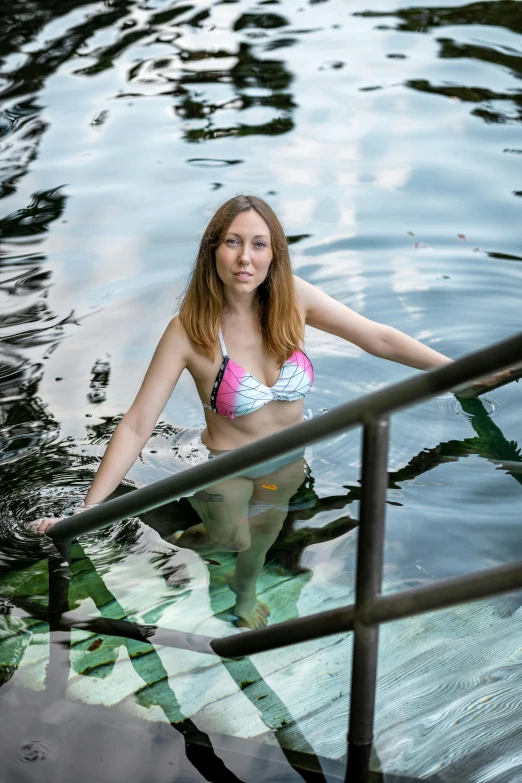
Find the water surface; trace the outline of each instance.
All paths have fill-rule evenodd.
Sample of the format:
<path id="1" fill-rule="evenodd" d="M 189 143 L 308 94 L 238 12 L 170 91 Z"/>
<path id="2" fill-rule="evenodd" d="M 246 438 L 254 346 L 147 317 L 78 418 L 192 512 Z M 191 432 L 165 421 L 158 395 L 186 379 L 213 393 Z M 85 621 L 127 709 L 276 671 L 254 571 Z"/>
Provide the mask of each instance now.
<path id="1" fill-rule="evenodd" d="M 392 325 L 455 358 L 520 330 L 522 150 L 521 33 L 520 3 L 511 1 L 400 7 L 387 0 L 372 2 L 266 0 L 262 2 L 35 2 L 7 9 L 0 32 L 0 411 L 1 595 L 46 603 L 48 549 L 27 532 L 27 519 L 63 509 L 89 485 L 111 431 L 134 398 L 156 343 L 177 306 L 204 226 L 218 205 L 238 192 L 254 193 L 268 200 L 284 222 L 296 273 L 367 317 Z M 150 677 L 131 666 L 144 650 L 97 639 L 74 631 L 67 691 L 54 699 L 55 725 L 30 698 L 44 688 L 49 636 L 12 614 L 2 627 L 3 711 L 19 715 L 5 747 L 39 758 L 39 745 L 20 751 L 25 742 L 44 741 L 42 726 L 67 725 L 69 705 L 117 706 L 131 737 L 135 720 L 182 725 L 188 719 L 220 749 L 215 732 L 265 743 L 295 779 L 280 748 L 316 753 L 328 778 L 328 759 L 344 759 L 349 687 L 350 638 L 334 639 L 252 658 L 250 673 L 233 671 L 202 656 L 158 649 Z M 374 768 L 436 780 L 515 783 L 522 773 L 516 733 L 520 731 L 519 598 L 508 596 L 382 628 Z M 522 493 L 520 387 L 513 383 L 463 407 L 449 394 L 394 416 L 392 423 L 384 589 L 389 591 L 522 558 L 519 528 Z M 360 476 L 360 434 L 353 431 L 313 448 L 310 473 L 261 576 L 260 593 L 272 606 L 272 622 L 351 602 Z M 225 575 L 234 566 L 231 554 L 211 564 L 189 551 L 177 555 L 152 529 L 136 522 L 88 541 L 85 548 L 103 581 L 93 588 L 84 572 L 73 579 L 70 599 L 95 616 L 90 589 L 118 615 L 209 635 L 234 632 Z M 413 370 L 368 356 L 350 344 L 310 329 L 305 343 L 317 376 L 306 406 L 312 416 L 413 374 Z M 193 382 L 183 375 L 129 481 L 139 487 L 189 466 L 203 419 Z M 151 780 L 166 780 L 173 771 L 149 750 L 136 746 L 134 758 L 147 758 Z M 50 756 L 42 765 L 13 760 L 21 780 L 44 773 Z M 201 775 L 180 744 L 178 776 Z M 255 765 L 249 771 L 224 761 L 240 779 L 256 780 Z M 171 516 L 149 519 L 162 534 L 172 530 Z M 90 738 L 101 716 L 83 713 Z M 67 776 L 63 747 L 54 773 Z M 187 506 L 176 510 L 175 526 L 187 515 Z M 44 716 L 31 728 L 26 713 Z M 167 692 L 154 685 L 169 677 Z"/>

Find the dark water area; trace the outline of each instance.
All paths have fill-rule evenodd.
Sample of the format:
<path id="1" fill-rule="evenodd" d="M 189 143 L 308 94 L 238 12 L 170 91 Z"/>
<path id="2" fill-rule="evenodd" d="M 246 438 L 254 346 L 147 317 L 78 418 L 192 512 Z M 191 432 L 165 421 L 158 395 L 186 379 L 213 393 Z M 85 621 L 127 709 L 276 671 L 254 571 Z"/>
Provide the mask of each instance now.
<path id="1" fill-rule="evenodd" d="M 239 192 L 254 193 L 268 200 L 283 221 L 296 273 L 368 318 L 390 324 L 454 358 L 520 331 L 522 268 L 522 12 L 519 0 L 401 7 L 387 0 L 345 3 L 340 0 L 28 2 L 3 5 L 0 17 L 0 597 L 0 712 L 17 716 L 0 737 L 12 780 L 36 780 L 52 771 L 58 781 L 88 775 L 83 760 L 57 740 L 76 722 L 95 744 L 96 724 L 107 725 L 118 764 L 95 767 L 100 780 L 122 777 L 121 746 L 133 747 L 125 774 L 129 780 L 212 780 L 187 749 L 196 733 L 238 780 L 303 779 L 289 761 L 291 751 L 317 757 L 326 780 L 334 780 L 345 759 L 351 646 L 349 637 L 257 656 L 237 670 L 197 653 L 157 650 L 73 630 L 70 652 L 58 640 L 49 646 L 49 627 L 22 606 L 47 604 L 49 542 L 35 538 L 26 523 L 42 514 L 59 514 L 85 494 L 115 426 L 134 398 L 158 340 L 177 307 L 204 227 L 219 204 Z M 513 595 L 387 625 L 381 634 L 374 770 L 437 781 L 515 783 L 522 779 L 519 596 Z M 386 592 L 522 558 L 522 429 L 520 384 L 513 383 L 466 404 L 447 394 L 392 417 L 384 588 Z M 69 603 L 86 611 L 213 635 L 235 632 L 226 577 L 234 557 L 202 558 L 161 538 L 194 522 L 188 502 L 88 538 L 85 549 L 95 569 L 82 569 L 69 580 Z M 314 447 L 307 457 L 311 469 L 268 556 L 259 587 L 275 622 L 351 602 L 360 486 L 360 432 L 351 432 Z M 305 347 L 314 364 L 316 383 L 305 404 L 311 417 L 410 375 L 415 371 L 371 357 L 337 338 L 309 329 Z M 152 482 L 197 463 L 203 416 L 192 380 L 184 374 L 122 491 Z M 262 775 L 263 761 L 242 767 L 228 737 L 262 746 L 279 771 Z M 58 651 L 55 691 L 48 663 L 50 650 Z M 153 752 L 172 736 L 172 757 Z"/>

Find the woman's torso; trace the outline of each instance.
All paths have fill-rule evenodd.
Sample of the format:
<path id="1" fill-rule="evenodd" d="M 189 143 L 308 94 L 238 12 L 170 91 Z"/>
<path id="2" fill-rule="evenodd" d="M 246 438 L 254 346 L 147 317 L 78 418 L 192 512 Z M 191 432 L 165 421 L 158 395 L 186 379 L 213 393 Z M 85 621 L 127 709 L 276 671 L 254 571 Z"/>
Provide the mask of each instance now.
<path id="1" fill-rule="evenodd" d="M 229 418 L 205 408 L 206 426 L 202 436 L 203 442 L 207 447 L 218 450 L 227 450 L 245 445 L 303 421 L 304 402 L 302 398 L 295 400 L 273 400 L 253 411 L 247 414 Z M 280 377 L 281 369 L 274 358 L 268 355 L 263 346 L 262 336 L 254 321 L 246 321 L 231 316 L 223 318 L 222 329 L 228 355 L 233 362 L 243 368 L 260 383 L 269 388 L 274 387 Z M 187 368 L 194 379 L 202 403 L 208 406 L 218 374 L 223 363 L 223 351 L 218 341 L 215 347 L 213 362 L 194 349 L 191 353 Z"/>

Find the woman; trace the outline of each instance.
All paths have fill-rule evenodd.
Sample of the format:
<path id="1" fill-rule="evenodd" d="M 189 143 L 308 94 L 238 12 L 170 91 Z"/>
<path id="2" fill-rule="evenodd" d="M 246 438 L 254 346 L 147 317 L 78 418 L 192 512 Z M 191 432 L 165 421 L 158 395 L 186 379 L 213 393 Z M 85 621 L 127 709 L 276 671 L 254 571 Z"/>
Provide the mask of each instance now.
<path id="1" fill-rule="evenodd" d="M 193 376 L 205 411 L 206 426 L 201 437 L 211 459 L 222 452 L 242 446 L 303 421 L 303 400 L 313 382 L 313 368 L 302 347 L 305 324 L 344 338 L 372 354 L 419 369 L 428 369 L 452 360 L 391 327 L 367 319 L 292 274 L 286 238 L 281 225 L 270 206 L 258 197 L 239 195 L 221 205 L 203 234 L 197 261 L 178 316 L 171 320 L 157 347 L 137 397 L 114 432 L 81 511 L 102 502 L 118 486 L 143 449 L 184 368 Z M 253 628 L 267 623 L 268 608 L 256 600 L 255 585 L 268 549 L 277 536 L 288 510 L 288 502 L 304 480 L 306 468 L 304 457 L 294 455 L 239 477 L 219 483 L 189 499 L 203 522 L 176 537 L 176 544 L 202 551 L 222 548 L 238 552 L 236 570 L 229 583 L 237 597 L 235 612 L 242 626 Z M 38 520 L 38 531 L 44 534 L 57 519 Z"/>

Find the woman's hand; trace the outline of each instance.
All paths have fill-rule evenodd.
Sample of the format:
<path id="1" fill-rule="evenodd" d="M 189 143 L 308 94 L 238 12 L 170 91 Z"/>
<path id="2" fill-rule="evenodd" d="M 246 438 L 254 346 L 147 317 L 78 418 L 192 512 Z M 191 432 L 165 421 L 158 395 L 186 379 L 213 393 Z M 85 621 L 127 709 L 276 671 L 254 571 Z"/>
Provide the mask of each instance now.
<path id="1" fill-rule="evenodd" d="M 47 530 L 51 527 L 57 522 L 65 517 L 58 517 L 56 518 L 40 518 L 29 523 L 29 528 L 34 532 L 42 535 L 47 533 Z"/>
<path id="2" fill-rule="evenodd" d="M 89 504 L 85 503 L 81 503 L 81 504 L 71 508 L 66 512 L 64 516 L 53 518 L 41 518 L 29 523 L 29 527 L 35 532 L 41 534 L 46 534 L 47 530 L 59 521 L 67 517 L 78 514 L 90 509 L 97 507 L 100 503 L 93 503 Z"/>

